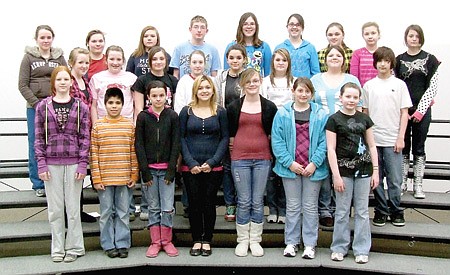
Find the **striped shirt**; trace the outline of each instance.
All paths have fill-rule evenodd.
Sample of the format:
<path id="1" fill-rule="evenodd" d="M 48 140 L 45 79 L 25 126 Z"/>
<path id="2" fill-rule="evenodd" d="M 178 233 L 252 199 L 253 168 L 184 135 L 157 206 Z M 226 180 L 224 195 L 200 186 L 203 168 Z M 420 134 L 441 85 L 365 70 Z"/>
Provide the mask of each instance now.
<path id="1" fill-rule="evenodd" d="M 135 139 L 135 129 L 132 121 L 123 117 L 116 119 L 108 119 L 106 116 L 96 121 L 93 127 L 91 138 L 91 171 L 94 184 L 102 184 L 106 186 L 110 185 L 127 185 L 130 180 L 138 181 L 138 165 L 136 156 L 134 143 Z"/>

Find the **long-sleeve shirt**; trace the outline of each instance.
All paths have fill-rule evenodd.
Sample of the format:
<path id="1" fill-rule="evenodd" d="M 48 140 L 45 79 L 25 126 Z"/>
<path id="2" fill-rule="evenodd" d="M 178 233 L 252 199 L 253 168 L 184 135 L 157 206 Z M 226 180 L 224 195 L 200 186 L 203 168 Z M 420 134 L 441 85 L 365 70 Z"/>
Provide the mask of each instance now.
<path id="1" fill-rule="evenodd" d="M 101 183 L 106 186 L 109 185 L 126 185 L 131 180 L 138 181 L 138 164 L 135 152 L 135 129 L 132 121 L 121 116 L 116 119 L 110 119 L 105 116 L 97 121 L 93 126 L 91 138 L 91 172 L 94 185 Z"/>

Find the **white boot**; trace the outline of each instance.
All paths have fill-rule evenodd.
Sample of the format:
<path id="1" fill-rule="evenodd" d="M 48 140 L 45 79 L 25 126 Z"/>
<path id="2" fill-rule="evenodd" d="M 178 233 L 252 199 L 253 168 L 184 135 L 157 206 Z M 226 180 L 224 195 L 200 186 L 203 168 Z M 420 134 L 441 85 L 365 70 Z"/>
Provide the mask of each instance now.
<path id="1" fill-rule="evenodd" d="M 408 184 L 408 177 L 410 162 L 410 156 L 409 154 L 403 155 L 402 170 L 402 179 L 401 192 L 401 196 L 402 194 L 407 192 Z"/>
<path id="2" fill-rule="evenodd" d="M 414 198 L 419 199 L 423 199 L 425 198 L 425 194 L 422 186 L 424 174 L 425 164 L 425 156 L 414 156 L 413 161 L 414 180 L 413 184 Z"/>
<path id="3" fill-rule="evenodd" d="M 262 242 L 263 223 L 258 224 L 258 223 L 251 222 L 250 225 L 250 248 L 252 255 L 253 256 L 260 257 L 264 255 L 264 251 L 260 244 L 261 240 Z"/>
<path id="4" fill-rule="evenodd" d="M 238 243 L 235 249 L 235 255 L 240 257 L 244 257 L 248 255 L 249 244 L 250 230 L 250 223 L 249 223 L 242 225 L 236 223 L 237 237 L 237 241 Z"/>

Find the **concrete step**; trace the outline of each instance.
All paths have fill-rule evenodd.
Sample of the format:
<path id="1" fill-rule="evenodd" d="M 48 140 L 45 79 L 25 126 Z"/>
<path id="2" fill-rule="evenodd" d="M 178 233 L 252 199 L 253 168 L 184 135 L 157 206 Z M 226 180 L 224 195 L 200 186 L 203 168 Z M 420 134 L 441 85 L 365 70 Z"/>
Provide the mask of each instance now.
<path id="1" fill-rule="evenodd" d="M 60 274 L 64 273 L 107 274 L 112 271 L 149 272 L 153 274 L 164 274 L 169 271 L 190 272 L 223 272 L 227 274 L 276 274 L 288 272 L 294 274 L 301 272 L 337 272 L 337 274 L 356 274 L 360 273 L 375 274 L 447 274 L 450 269 L 450 259 L 437 258 L 372 252 L 369 257 L 369 262 L 365 264 L 355 264 L 353 255 L 349 255 L 341 262 L 335 262 L 330 259 L 330 251 L 326 248 L 317 248 L 315 259 L 310 260 L 302 259 L 301 254 L 294 257 L 283 257 L 283 248 L 264 248 L 264 257 L 254 257 L 250 254 L 246 257 L 238 257 L 234 255 L 234 248 L 212 248 L 213 252 L 210 257 L 194 257 L 189 255 L 189 247 L 179 247 L 179 257 L 168 257 L 164 252 L 160 252 L 157 258 L 147 258 L 145 254 L 148 247 L 131 247 L 128 259 L 109 259 L 102 250 L 89 251 L 82 257 L 71 263 L 53 263 L 49 255 L 25 256 L 0 258 L 0 265 L 2 269 L 2 274 L 21 274 L 25 275 L 32 274 Z"/>

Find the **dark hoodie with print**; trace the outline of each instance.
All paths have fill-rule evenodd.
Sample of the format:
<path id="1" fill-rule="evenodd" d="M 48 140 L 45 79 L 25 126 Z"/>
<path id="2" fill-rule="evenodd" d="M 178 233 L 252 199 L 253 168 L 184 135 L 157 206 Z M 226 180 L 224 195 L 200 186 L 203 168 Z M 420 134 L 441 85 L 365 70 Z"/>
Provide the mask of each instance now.
<path id="1" fill-rule="evenodd" d="M 25 54 L 22 60 L 19 74 L 18 87 L 20 92 L 27 102 L 27 108 L 36 107 L 36 104 L 41 100 L 51 95 L 50 79 L 53 69 L 61 65 L 67 66 L 67 63 L 63 55 L 63 50 L 59 48 L 51 48 L 51 54 L 50 58 L 46 59 L 42 57 L 37 46 L 27 46 L 25 49 Z"/>

